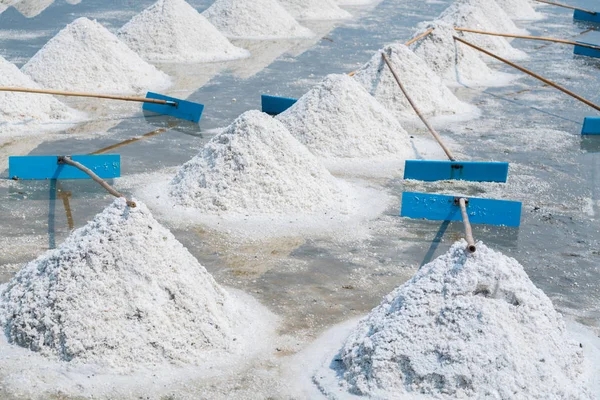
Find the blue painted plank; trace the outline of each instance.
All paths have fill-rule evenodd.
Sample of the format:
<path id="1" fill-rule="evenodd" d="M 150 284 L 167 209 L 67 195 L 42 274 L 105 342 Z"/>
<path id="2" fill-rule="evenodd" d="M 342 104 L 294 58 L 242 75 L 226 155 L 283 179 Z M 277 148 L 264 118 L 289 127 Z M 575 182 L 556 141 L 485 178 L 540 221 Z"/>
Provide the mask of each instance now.
<path id="1" fill-rule="evenodd" d="M 432 160 L 406 160 L 404 174 L 404 179 L 412 179 L 426 181 L 451 180 L 461 180 L 483 182 L 507 182 L 509 164 L 506 162 L 472 162 Z"/>
<path id="2" fill-rule="evenodd" d="M 296 103 L 298 99 L 266 95 L 262 94 L 261 97 L 262 112 L 272 115 L 276 115 L 282 113 Z"/>
<path id="3" fill-rule="evenodd" d="M 178 104 L 176 106 L 170 105 L 164 105 L 152 103 L 143 103 L 143 110 L 154 112 L 159 114 L 168 115 L 173 117 L 198 123 L 200 120 L 204 109 L 204 105 L 175 98 L 151 92 L 147 92 L 146 98 L 172 101 Z"/>
<path id="4" fill-rule="evenodd" d="M 599 23 L 600 23 L 600 14 L 599 12 L 595 12 L 595 14 L 593 14 L 578 10 L 574 10 L 574 13 L 573 18 L 577 20 L 594 22 Z M 593 11 L 595 10 L 591 10 L 589 11 Z"/>
<path id="5" fill-rule="evenodd" d="M 600 135 L 600 117 L 585 117 L 581 134 L 584 135 Z"/>
<path id="6" fill-rule="evenodd" d="M 401 217 L 422 218 L 432 220 L 457 221 L 461 221 L 462 219 L 460 208 L 455 202 L 455 196 L 442 195 L 410 192 L 404 192 L 402 196 Z M 468 197 L 468 201 L 467 210 L 470 222 L 474 224 L 484 224 L 515 227 L 520 226 L 521 208 L 522 204 L 520 202 L 501 200 L 477 198 Z"/>
<path id="7" fill-rule="evenodd" d="M 600 49 L 594 49 L 592 48 L 575 45 L 574 48 L 574 54 L 579 55 L 597 58 L 600 58 Z M 577 42 L 579 43 L 586 44 L 590 44 L 592 43 L 587 43 L 580 41 Z"/>
<path id="8" fill-rule="evenodd" d="M 9 177 L 28 180 L 59 179 L 91 179 L 88 175 L 76 168 L 65 164 L 58 164 L 58 156 L 9 156 Z M 79 162 L 91 170 L 100 177 L 106 179 L 120 177 L 120 155 L 116 154 L 109 154 L 107 155 L 73 155 L 72 159 Z"/>

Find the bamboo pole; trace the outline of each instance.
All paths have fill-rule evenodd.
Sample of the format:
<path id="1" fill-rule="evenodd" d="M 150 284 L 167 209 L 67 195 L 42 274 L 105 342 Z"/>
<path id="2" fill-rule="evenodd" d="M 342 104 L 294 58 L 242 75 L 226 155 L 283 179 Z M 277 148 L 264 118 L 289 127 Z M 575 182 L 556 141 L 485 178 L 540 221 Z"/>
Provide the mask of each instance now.
<path id="1" fill-rule="evenodd" d="M 169 126 L 164 128 L 160 128 L 151 132 L 145 134 L 141 136 L 128 139 L 124 141 L 108 146 L 88 154 L 92 155 L 96 155 L 103 154 L 111 150 L 125 146 L 147 138 L 155 136 L 166 132 L 175 126 L 177 124 L 169 123 Z"/>
<path id="2" fill-rule="evenodd" d="M 431 28 L 426 31 L 405 43 L 405 46 L 409 46 L 422 39 L 429 35 L 433 32 L 435 28 Z M 348 74 L 351 77 L 355 75 L 357 71 L 353 71 Z"/>
<path id="3" fill-rule="evenodd" d="M 509 61 L 492 53 L 473 44 L 455 36 L 454 35 L 454 39 L 475 49 L 488 55 L 513 67 L 555 88 L 565 93 L 600 112 L 600 106 L 597 105 L 586 99 L 563 87 L 533 72 L 527 69 Z"/>
<path id="4" fill-rule="evenodd" d="M 127 199 L 124 195 L 117 191 L 104 180 L 98 176 L 92 171 L 79 162 L 72 160 L 70 156 L 59 156 L 58 159 L 58 163 L 66 164 L 74 167 L 80 170 L 85 173 L 96 182 L 109 192 L 113 196 L 121 198 L 125 198 L 128 206 L 133 208 L 136 207 L 136 203 Z"/>
<path id="5" fill-rule="evenodd" d="M 0 91 L 15 92 L 29 93 L 44 94 L 65 96 L 78 97 L 83 97 L 107 99 L 128 101 L 150 103 L 166 105 L 177 106 L 177 102 L 165 100 L 144 98 L 140 97 L 124 96 L 109 95 L 80 92 L 73 92 L 53 90 L 27 88 L 9 87 L 0 87 Z"/>
<path id="6" fill-rule="evenodd" d="M 465 32 L 487 35 L 504 37 L 545 41 L 573 45 L 595 49 L 600 51 L 600 46 L 592 45 L 569 40 L 544 37 L 525 35 L 520 35 L 504 33 L 490 32 L 472 29 L 455 27 L 454 29 L 458 31 Z"/>
<path id="7" fill-rule="evenodd" d="M 462 216 L 462 220 L 465 228 L 465 233 L 467 244 L 467 248 L 469 252 L 474 253 L 476 250 L 474 239 L 472 234 L 472 230 L 466 209 L 467 199 L 460 197 L 458 201 L 461 211 Z"/>
<path id="8" fill-rule="evenodd" d="M 408 94 L 404 86 L 401 82 L 398 76 L 392 66 L 386 54 L 384 53 L 380 53 L 383 59 L 390 70 L 401 90 L 413 109 L 422 121 L 426 126 L 429 131 L 433 136 L 446 154 L 450 161 L 457 161 L 453 155 L 450 150 L 446 147 L 442 140 L 440 136 L 424 117 L 412 99 Z"/>
<path id="9" fill-rule="evenodd" d="M 596 12 L 594 11 L 589 10 L 564 4 L 560 3 L 558 3 L 546 0 L 535 0 L 542 3 L 543 3 L 557 6 L 569 9 L 581 11 L 594 15 L 596 15 Z"/>

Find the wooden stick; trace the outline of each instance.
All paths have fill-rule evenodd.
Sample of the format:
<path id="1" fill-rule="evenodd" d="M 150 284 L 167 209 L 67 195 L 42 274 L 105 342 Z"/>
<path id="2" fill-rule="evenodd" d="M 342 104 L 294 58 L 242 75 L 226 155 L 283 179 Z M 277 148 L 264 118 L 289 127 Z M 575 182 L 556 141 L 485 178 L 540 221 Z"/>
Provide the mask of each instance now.
<path id="1" fill-rule="evenodd" d="M 565 44 L 574 45 L 600 50 L 600 46 L 592 45 L 583 43 L 579 43 L 575 41 L 545 37 L 522 35 L 509 34 L 505 33 L 490 32 L 471 29 L 455 27 L 454 29 L 458 31 L 474 33 L 486 35 L 506 37 L 515 38 L 535 40 L 542 41 L 546 41 Z"/>
<path id="2" fill-rule="evenodd" d="M 454 35 L 454 39 L 488 55 L 513 67 L 553 87 L 567 94 L 589 106 L 593 108 L 598 111 L 600 111 L 600 106 L 597 105 L 586 99 L 563 87 L 533 72 L 496 55 L 490 52 L 464 40 L 455 36 Z"/>
<path id="3" fill-rule="evenodd" d="M 123 96 L 107 95 L 90 93 L 80 92 L 72 92 L 52 90 L 26 88 L 10 87 L 0 87 L 0 91 L 17 92 L 30 93 L 43 94 L 78 97 L 86 97 L 108 99 L 139 102 L 152 103 L 166 105 L 177 106 L 177 102 L 157 99 L 152 99 L 139 97 Z"/>
<path id="4" fill-rule="evenodd" d="M 404 95 L 407 99 L 411 106 L 442 148 L 451 162 L 456 160 L 451 152 L 445 145 L 442 140 L 440 136 L 424 117 L 416 105 L 408 94 L 406 90 L 392 66 L 386 54 L 382 52 L 381 55 L 391 72 Z"/>
<path id="5" fill-rule="evenodd" d="M 88 168 L 82 164 L 76 161 L 72 160 L 70 156 L 58 156 L 58 162 L 66 164 L 77 168 L 91 177 L 95 181 L 98 183 L 112 195 L 121 198 L 125 198 L 128 206 L 133 208 L 136 207 L 136 203 L 132 201 L 126 199 L 126 197 L 112 187 L 105 181 Z"/>
<path id="6" fill-rule="evenodd" d="M 596 16 L 596 12 L 585 9 L 572 6 L 560 3 L 558 3 L 546 0 L 535 0 L 542 3 L 543 3 L 557 6 L 569 9 L 577 10 L 585 12 Z"/>
<path id="7" fill-rule="evenodd" d="M 92 155 L 96 155 L 103 154 L 111 150 L 122 147 L 153 136 L 166 132 L 172 128 L 177 124 L 170 122 L 168 127 L 158 129 L 138 137 L 128 139 L 119 143 L 114 144 L 103 148 L 94 152 L 88 154 Z"/>
<path id="8" fill-rule="evenodd" d="M 407 47 L 424 38 L 429 35 L 433 32 L 435 28 L 431 28 L 414 38 L 405 43 L 405 47 L 406 45 Z M 353 71 L 347 75 L 351 76 L 351 77 L 355 75 L 357 71 Z"/>
<path id="9" fill-rule="evenodd" d="M 466 205 L 467 203 L 466 199 L 461 197 L 458 201 L 461 211 L 463 223 L 465 228 L 465 233 L 467 244 L 468 244 L 467 248 L 469 252 L 474 253 L 476 250 L 474 239 L 472 234 L 472 230 L 466 209 Z"/>

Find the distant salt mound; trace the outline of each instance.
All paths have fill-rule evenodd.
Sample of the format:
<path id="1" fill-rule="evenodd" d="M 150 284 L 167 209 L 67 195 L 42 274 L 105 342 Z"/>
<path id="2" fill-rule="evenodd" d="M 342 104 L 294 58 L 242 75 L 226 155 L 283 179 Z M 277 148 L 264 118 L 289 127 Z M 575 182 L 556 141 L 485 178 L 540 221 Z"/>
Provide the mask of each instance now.
<path id="1" fill-rule="evenodd" d="M 118 37 L 146 60 L 158 62 L 213 62 L 243 58 L 250 56 L 249 52 L 233 45 L 202 15 L 198 12 L 184 0 L 159 0 L 151 6 L 135 16 L 119 30 Z"/>
<path id="2" fill-rule="evenodd" d="M 202 14 L 226 36 L 232 38 L 259 39 L 297 38 L 310 37 L 314 35 L 310 30 L 302 26 L 275 0 L 217 0 Z"/>
<path id="3" fill-rule="evenodd" d="M 510 18 L 518 20 L 538 20 L 544 18 L 543 14 L 538 12 L 534 9 L 530 0 L 495 0 L 499 6 L 503 9 Z"/>
<path id="4" fill-rule="evenodd" d="M 0 131 L 3 131 L 2 123 L 27 123 L 40 124 L 56 122 L 62 122 L 73 121 L 81 117 L 77 112 L 71 109 L 52 96 L 47 95 L 7 92 L 0 92 Z M 9 62 L 0 56 L 0 86 L 11 87 L 38 88 L 40 87 L 23 73 L 13 64 Z"/>
<path id="5" fill-rule="evenodd" d="M 506 83 L 515 76 L 490 69 L 487 65 L 479 56 L 476 50 L 455 41 L 453 37 L 457 33 L 452 26 L 439 22 L 434 22 L 423 26 L 421 30 L 415 34 L 415 37 L 429 29 L 434 28 L 432 33 L 411 45 L 410 49 L 426 63 L 429 68 L 435 72 L 449 85 L 463 84 L 470 85 L 484 85 L 489 86 Z"/>
<path id="6" fill-rule="evenodd" d="M 290 13 L 294 18 L 301 20 L 333 20 L 348 19 L 352 17 L 352 15 L 338 6 L 334 0 L 278 0 Z"/>
<path id="7" fill-rule="evenodd" d="M 400 398 L 408 394 L 420 394 L 442 399 L 466 398 L 531 399 L 589 399 L 593 398 L 582 384 L 583 356 L 578 345 L 568 339 L 564 322 L 544 293 L 533 284 L 517 261 L 492 250 L 480 243 L 473 255 L 465 255 L 465 240 L 455 243 L 448 252 L 420 269 L 412 279 L 386 296 L 382 303 L 363 319 L 349 336 L 340 353 L 342 382 L 351 392 L 376 398 Z"/>
<path id="8" fill-rule="evenodd" d="M 319 212 L 323 210 L 345 210 L 347 196 L 338 182 L 301 143 L 296 140 L 281 123 L 266 114 L 256 111 L 248 111 L 236 119 L 226 130 L 209 141 L 200 153 L 181 167 L 170 184 L 170 195 L 176 204 L 197 209 L 201 212 L 217 214 L 223 213 L 286 214 L 298 212 Z"/>
<path id="9" fill-rule="evenodd" d="M 497 13 L 489 13 L 491 8 L 485 6 L 491 4 L 495 0 L 485 0 L 479 3 L 479 0 L 458 0 L 453 3 L 442 13 L 438 20 L 451 26 L 487 31 L 508 33 L 523 34 L 524 30 L 519 30 L 502 10 L 496 10 Z M 513 47 L 505 38 L 494 36 L 470 33 L 457 32 L 456 36 L 464 38 L 474 44 L 505 58 L 514 59 L 514 60 L 527 58 L 527 54 Z M 482 53 L 478 55 L 485 61 L 490 61 L 494 59 Z M 493 3 L 494 4 L 499 7 L 497 3 Z M 497 7 L 491 7 L 492 10 Z"/>
<path id="10" fill-rule="evenodd" d="M 142 93 L 149 89 L 159 90 L 170 86 L 170 78 L 142 59 L 99 23 L 85 18 L 78 18 L 59 32 L 23 66 L 22 71 L 43 87 L 52 89 L 109 93 Z"/>
<path id="11" fill-rule="evenodd" d="M 476 108 L 459 100 L 443 83 L 440 77 L 428 67 L 426 63 L 404 45 L 397 43 L 386 46 L 383 50 L 388 56 L 393 67 L 407 91 L 422 113 L 434 116 L 441 115 L 459 115 L 463 116 L 476 114 Z M 415 118 L 416 115 L 406 98 L 398 86 L 391 72 L 382 59 L 380 50 L 371 59 L 371 60 L 358 70 L 354 77 L 372 95 L 394 115 L 400 119 Z"/>
<path id="12" fill-rule="evenodd" d="M 244 312 L 176 238 L 153 218 L 146 206 L 138 202 L 136 208 L 127 207 L 124 199 L 118 199 L 85 226 L 73 232 L 63 244 L 24 266 L 0 293 L 0 322 L 10 342 L 65 361 L 98 364 L 111 367 L 132 367 L 158 363 L 185 364 L 202 364 L 217 351 L 238 352 L 249 343 L 243 333 L 256 316 Z"/>
<path id="13" fill-rule="evenodd" d="M 357 82 L 347 75 L 331 74 L 326 79 L 303 96 L 290 108 L 276 117 L 280 121 L 288 128 L 291 133 L 313 153 L 321 157 L 359 158 L 384 156 L 394 156 L 404 159 L 414 155 L 410 145 L 407 133 L 393 115 L 372 96 Z"/>
<path id="14" fill-rule="evenodd" d="M 54 0 L 21 0 L 16 2 L 13 6 L 17 11 L 27 18 L 32 18 L 37 16 L 54 3 Z"/>

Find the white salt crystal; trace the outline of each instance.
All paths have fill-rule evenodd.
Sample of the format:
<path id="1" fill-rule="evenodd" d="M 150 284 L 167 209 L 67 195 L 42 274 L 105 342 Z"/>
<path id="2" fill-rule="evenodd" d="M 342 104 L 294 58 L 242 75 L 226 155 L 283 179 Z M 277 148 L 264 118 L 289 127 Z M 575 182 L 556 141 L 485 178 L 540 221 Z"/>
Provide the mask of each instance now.
<path id="1" fill-rule="evenodd" d="M 226 36 L 232 38 L 261 39 L 295 38 L 312 37 L 313 33 L 308 29 L 302 26 L 276 0 L 217 0 L 202 14 Z"/>
<path id="2" fill-rule="evenodd" d="M 149 89 L 158 90 L 167 88 L 171 82 L 168 76 L 143 60 L 139 56 L 99 23 L 85 18 L 78 18 L 59 32 L 23 66 L 22 71 L 43 87 L 54 89 L 72 91 L 85 91 L 105 93 L 143 93 Z"/>
<path id="3" fill-rule="evenodd" d="M 520 20 L 538 20 L 544 18 L 543 14 L 538 12 L 533 8 L 532 3 L 528 0 L 495 0 L 499 6 L 503 9 L 510 18 Z"/>
<path id="4" fill-rule="evenodd" d="M 279 0 L 282 5 L 289 11 L 292 16 L 300 20 L 331 20 L 348 19 L 352 17 L 350 13 L 344 10 L 337 5 L 334 0 Z"/>
<path id="5" fill-rule="evenodd" d="M 238 59 L 250 56 L 249 52 L 233 45 L 201 14 L 184 0 L 159 0 L 151 6 L 135 16 L 119 30 L 118 37 L 146 60 L 158 62 L 211 62 Z"/>
<path id="6" fill-rule="evenodd" d="M 412 279 L 386 296 L 382 303 L 363 319 L 349 336 L 340 353 L 342 382 L 351 392 L 379 398 L 402 398 L 413 393 L 441 399 L 469 398 L 524 399 L 592 399 L 583 383 L 583 356 L 578 344 L 568 339 L 564 322 L 544 293 L 534 285 L 518 262 L 479 243 L 475 254 L 465 254 L 465 240 L 455 243 L 448 252 L 420 269 Z"/>
<path id="7" fill-rule="evenodd" d="M 277 117 L 299 141 L 308 147 L 310 151 L 321 157 L 361 158 L 393 155 L 403 159 L 414 155 L 407 134 L 395 117 L 357 82 L 349 76 L 333 74 L 304 95 L 291 107 Z"/>

